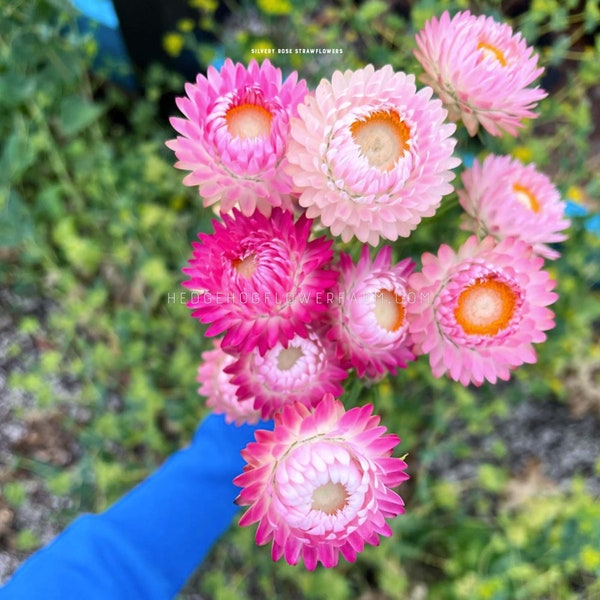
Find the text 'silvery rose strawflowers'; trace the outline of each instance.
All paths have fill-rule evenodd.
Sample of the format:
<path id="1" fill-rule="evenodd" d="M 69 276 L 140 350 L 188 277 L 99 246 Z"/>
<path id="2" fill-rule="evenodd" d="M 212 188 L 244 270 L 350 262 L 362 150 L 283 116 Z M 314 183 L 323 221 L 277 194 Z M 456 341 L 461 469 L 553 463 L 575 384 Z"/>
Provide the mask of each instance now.
<path id="1" fill-rule="evenodd" d="M 184 271 L 190 278 L 183 284 L 194 292 L 187 306 L 193 310 L 192 316 L 204 323 L 211 323 L 205 335 L 212 336 L 225 332 L 221 345 L 226 352 L 250 352 L 257 348 L 261 355 L 278 343 L 285 344 L 296 335 L 308 336 L 306 325 L 328 309 L 325 301 L 326 291 L 335 284 L 337 273 L 326 268 L 332 257 L 331 242 L 321 237 L 309 241 L 311 221 L 302 216 L 295 222 L 292 213 L 275 207 L 269 219 L 257 211 L 249 218 L 234 209 L 233 215 L 222 215 L 222 221 L 213 220 L 214 234 L 198 233 L 200 242 L 193 242 L 193 255 Z"/>
<path id="2" fill-rule="evenodd" d="M 398 367 L 402 368 L 415 357 L 412 351 L 407 314 L 408 293 L 407 282 L 415 264 L 408 258 L 392 266 L 392 248 L 386 245 L 378 251 L 375 260 L 371 260 L 369 246 L 364 246 L 357 264 L 345 253 L 340 253 L 339 264 L 340 276 L 335 296 L 339 303 L 331 309 L 332 327 L 327 337 L 336 341 L 339 354 L 347 368 L 355 368 L 359 376 L 379 377 L 387 372 L 395 373 Z"/>
<path id="3" fill-rule="evenodd" d="M 260 418 L 260 411 L 254 409 L 254 399 L 250 398 L 243 400 L 238 399 L 237 386 L 231 382 L 231 375 L 224 370 L 235 361 L 235 357 L 225 353 L 220 346 L 220 340 L 213 340 L 213 349 L 204 351 L 202 355 L 202 360 L 197 373 L 197 381 L 201 384 L 197 393 L 207 398 L 206 405 L 211 408 L 215 414 L 224 414 L 226 422 L 240 425 L 244 423 L 251 424 L 257 423 Z"/>
<path id="4" fill-rule="evenodd" d="M 236 206 L 248 217 L 257 208 L 268 217 L 273 206 L 279 206 L 291 210 L 293 206 L 290 197 L 291 179 L 285 172 L 287 144 L 290 118 L 296 114 L 296 108 L 307 92 L 305 81 L 298 81 L 295 71 L 282 82 L 282 72 L 265 59 L 260 66 L 253 59 L 247 67 L 227 59 L 219 72 L 209 66 L 206 78 L 199 73 L 195 84 L 186 84 L 187 97 L 177 98 L 177 104 L 185 118 L 171 118 L 171 125 L 182 135 L 166 143 L 177 155 L 176 167 L 191 172 L 184 178 L 184 184 L 192 186 L 197 185 L 206 207 L 217 204 L 220 211 L 226 213 Z"/>
<path id="5" fill-rule="evenodd" d="M 296 564 L 301 558 L 310 571 L 320 562 L 326 567 L 336 566 L 340 553 L 351 563 L 366 544 L 378 545 L 380 536 L 391 536 L 391 530 L 386 520 L 404 512 L 404 502 L 393 489 L 408 478 L 404 461 L 390 455 L 400 440 L 395 434 L 386 434 L 386 428 L 379 425 L 379 417 L 372 415 L 372 404 L 345 410 L 342 403 L 327 394 L 312 412 L 302 404 L 287 405 L 275 417 L 275 431 L 258 430 L 255 435 L 256 442 L 250 443 L 241 453 L 247 463 L 243 473 L 233 480 L 242 490 L 236 502 L 240 505 L 249 507 L 239 522 L 243 526 L 258 522 L 256 541 L 260 546 L 272 541 L 272 558 L 278 561 L 283 555 L 289 564 Z"/>
<path id="6" fill-rule="evenodd" d="M 298 108 L 299 118 L 292 120 L 288 153 L 288 170 L 300 195 L 299 202 L 309 218 L 320 218 L 321 223 L 346 242 L 355 236 L 360 242 L 376 245 L 381 238 L 391 240 L 409 236 L 423 218 L 434 214 L 444 195 L 452 191 L 451 180 L 455 177 L 451 170 L 461 162 L 452 156 L 455 140 L 450 137 L 456 128 L 453 124 L 444 123 L 446 113 L 439 100 L 431 100 L 432 90 L 428 87 L 417 92 L 414 76 L 394 71 L 389 65 L 377 70 L 370 65 L 363 69 L 334 72 L 331 81 L 323 80 Z"/>
<path id="7" fill-rule="evenodd" d="M 411 314 L 410 329 L 417 354 L 428 354 L 433 375 L 439 377 L 446 373 L 454 380 L 466 385 L 470 383 L 480 385 L 486 380 L 494 384 L 498 379 L 509 380 L 511 369 L 525 363 L 536 363 L 536 354 L 532 344 L 544 341 L 546 337 L 544 332 L 554 327 L 553 312 L 546 307 L 556 301 L 557 296 L 552 290 L 556 284 L 542 268 L 544 260 L 532 254 L 531 247 L 522 241 L 510 237 L 498 243 L 490 235 L 480 242 L 472 235 L 456 253 L 444 243 L 440 248 L 437 256 L 427 253 L 422 256 L 422 272 L 412 274 L 408 283 L 418 296 L 429 301 L 409 304 L 408 309 Z"/>
<path id="8" fill-rule="evenodd" d="M 459 12 L 452 19 L 446 10 L 440 18 L 432 17 L 416 37 L 417 47 L 414 54 L 425 70 L 422 81 L 434 88 L 449 112 L 449 118 L 455 121 L 461 119 L 470 135 L 475 135 L 480 125 L 493 135 L 498 136 L 505 131 L 515 136 L 524 119 L 538 116 L 533 110 L 539 101 L 548 94 L 539 87 L 528 87 L 543 73 L 543 68 L 538 67 L 536 55 L 519 33 L 515 34 L 509 24 L 496 22 L 492 17 L 472 15 L 469 11 Z"/>
<path id="9" fill-rule="evenodd" d="M 261 356 L 257 349 L 243 354 L 226 369 L 231 375 L 231 381 L 236 385 L 238 398 L 244 401 L 249 398 L 254 398 L 254 407 L 260 411 L 263 419 L 271 419 L 276 411 L 280 410 L 284 405 L 299 402 L 310 408 L 316 405 L 327 392 L 336 397 L 344 393 L 341 383 L 347 376 L 347 371 L 343 369 L 336 355 L 335 347 L 317 330 L 309 327 L 306 339 L 297 335 L 289 341 L 285 348 L 280 342 Z"/>
<path id="10" fill-rule="evenodd" d="M 462 174 L 463 190 L 458 190 L 459 202 L 469 216 L 462 223 L 463 228 L 475 232 L 482 231 L 499 239 L 512 236 L 523 240 L 533 246 L 534 252 L 548 259 L 556 259 L 561 255 L 547 244 L 564 241 L 567 237 L 562 231 L 569 227 L 570 222 L 564 215 L 565 203 L 561 201 L 559 192 L 546 175 L 537 171 L 534 165 L 525 165 L 510 156 L 499 156 L 491 154 L 481 163 L 475 159 L 472 167 L 464 170 Z"/>

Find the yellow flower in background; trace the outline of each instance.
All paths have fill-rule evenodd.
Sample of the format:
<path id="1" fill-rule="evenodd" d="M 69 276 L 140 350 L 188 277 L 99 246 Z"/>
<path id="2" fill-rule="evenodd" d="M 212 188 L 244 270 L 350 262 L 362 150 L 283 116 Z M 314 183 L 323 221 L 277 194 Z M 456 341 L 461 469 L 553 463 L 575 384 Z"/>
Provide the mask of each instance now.
<path id="1" fill-rule="evenodd" d="M 287 0 L 258 0 L 258 6 L 261 11 L 266 14 L 273 15 L 286 15 L 290 13 L 292 9 L 291 3 Z"/>
<path id="2" fill-rule="evenodd" d="M 577 203 L 581 203 L 584 199 L 584 193 L 582 188 L 576 185 L 572 185 L 567 189 L 566 196 L 567 198 Z"/>
<path id="3" fill-rule="evenodd" d="M 218 0 L 189 0 L 190 7 L 195 8 L 203 12 L 207 13 L 211 13 L 215 12 L 218 6 Z"/>
<path id="4" fill-rule="evenodd" d="M 163 47 L 168 54 L 173 57 L 177 57 L 180 54 L 184 44 L 184 39 L 182 35 L 174 32 L 170 32 L 164 35 L 163 42 Z"/>
<path id="5" fill-rule="evenodd" d="M 531 161 L 533 154 L 530 148 L 523 146 L 516 146 L 511 153 L 513 157 L 519 160 L 524 163 L 527 163 Z"/>
<path id="6" fill-rule="evenodd" d="M 187 33 L 193 31 L 194 27 L 194 22 L 192 19 L 186 18 L 178 21 L 177 26 L 178 30 L 182 32 Z"/>

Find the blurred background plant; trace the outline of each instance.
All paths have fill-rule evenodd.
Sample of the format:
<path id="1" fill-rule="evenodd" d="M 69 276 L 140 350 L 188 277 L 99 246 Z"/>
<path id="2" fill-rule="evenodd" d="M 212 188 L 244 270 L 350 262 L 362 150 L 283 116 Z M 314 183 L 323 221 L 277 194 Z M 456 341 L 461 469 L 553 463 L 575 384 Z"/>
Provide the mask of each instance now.
<path id="1" fill-rule="evenodd" d="M 184 598 L 445 599 L 600 599 L 600 305 L 600 178 L 600 10 L 595 0 L 366 1 L 264 0 L 257 2 L 190 0 L 184 16 L 162 33 L 162 55 L 175 61 L 184 53 L 202 68 L 226 55 L 246 63 L 257 49 L 275 49 L 270 59 L 285 72 L 295 69 L 313 85 L 333 71 L 373 63 L 420 74 L 412 54 L 414 35 L 434 13 L 468 8 L 508 21 L 539 49 L 550 97 L 541 103 L 541 116 L 516 139 L 459 139 L 466 163 L 486 147 L 534 163 L 553 178 L 568 203 L 573 222 L 561 259 L 550 267 L 558 282 L 557 327 L 538 349 L 539 363 L 519 369 L 510 383 L 476 389 L 432 378 L 426 359 L 370 388 L 350 390 L 362 401 L 373 401 L 386 427 L 402 436 L 412 478 L 404 492 L 408 512 L 393 522 L 395 536 L 364 552 L 355 564 L 311 573 L 271 561 L 268 550 L 255 551 L 252 531 L 232 527 L 180 596 Z M 176 113 L 171 97 L 183 91 L 184 76 L 169 65 L 145 65 L 137 86 L 115 84 L 115 73 L 126 74 L 127 64 L 98 63 L 98 36 L 93 27 L 83 28 L 76 12 L 66 0 L 17 0 L 0 6 L 0 579 L 80 512 L 102 510 L 156 468 L 170 452 L 186 444 L 206 410 L 196 392 L 195 371 L 206 340 L 181 299 L 180 272 L 197 231 L 210 229 L 210 213 L 202 208 L 195 190 L 184 187 L 164 141 L 174 136 L 164 115 Z M 396 244 L 398 255 L 418 258 L 423 250 L 434 250 L 441 239 L 456 246 L 467 236 L 456 227 L 459 209 L 454 196 L 409 239 Z M 344 53 L 327 55 L 277 54 L 279 48 L 338 48 Z"/>

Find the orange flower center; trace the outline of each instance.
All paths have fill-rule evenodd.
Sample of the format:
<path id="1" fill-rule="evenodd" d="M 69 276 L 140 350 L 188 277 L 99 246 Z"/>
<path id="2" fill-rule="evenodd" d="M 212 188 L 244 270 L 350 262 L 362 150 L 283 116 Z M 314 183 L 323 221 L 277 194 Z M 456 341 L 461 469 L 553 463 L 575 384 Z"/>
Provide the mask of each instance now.
<path id="1" fill-rule="evenodd" d="M 372 113 L 365 118 L 357 120 L 351 124 L 350 129 L 354 141 L 360 148 L 362 153 L 367 159 L 370 165 L 382 171 L 388 171 L 392 169 L 400 157 L 402 157 L 409 148 L 410 130 L 395 110 L 380 110 Z"/>
<path id="2" fill-rule="evenodd" d="M 244 103 L 228 109 L 225 118 L 229 133 L 234 137 L 244 139 L 251 138 L 255 138 L 268 135 L 271 129 L 271 124 L 273 115 L 264 107 L 248 103 Z"/>
<path id="3" fill-rule="evenodd" d="M 322 512 L 328 515 L 333 515 L 344 508 L 347 504 L 348 498 L 348 494 L 344 485 L 340 483 L 333 483 L 331 481 L 320 486 L 313 491 L 311 508 Z"/>
<path id="4" fill-rule="evenodd" d="M 250 254 L 244 258 L 236 258 L 232 260 L 232 265 L 239 275 L 247 279 L 251 278 L 255 271 L 257 266 L 254 254 Z"/>
<path id="5" fill-rule="evenodd" d="M 477 48 L 482 51 L 481 52 L 484 58 L 495 60 L 504 68 L 507 64 L 506 58 L 501 50 L 491 44 L 487 43 L 483 41 L 479 41 Z"/>
<path id="6" fill-rule="evenodd" d="M 277 366 L 279 370 L 284 371 L 290 370 L 304 354 L 300 347 L 290 346 L 286 349 L 282 349 L 279 353 L 277 357 Z"/>
<path id="7" fill-rule="evenodd" d="M 515 292 L 505 283 L 493 278 L 479 279 L 460 294 L 457 305 L 454 312 L 456 320 L 466 334 L 471 335 L 485 335 L 492 336 L 508 326 L 514 314 L 517 298 Z"/>
<path id="8" fill-rule="evenodd" d="M 397 331 L 403 324 L 405 311 L 402 303 L 402 299 L 396 295 L 393 291 L 382 289 L 375 295 L 375 306 L 373 311 L 378 324 L 384 329 L 391 332 Z"/>
<path id="9" fill-rule="evenodd" d="M 516 182 L 513 186 L 513 190 L 516 198 L 522 205 L 536 213 L 540 211 L 540 205 L 535 196 L 527 187 L 523 186 Z"/>

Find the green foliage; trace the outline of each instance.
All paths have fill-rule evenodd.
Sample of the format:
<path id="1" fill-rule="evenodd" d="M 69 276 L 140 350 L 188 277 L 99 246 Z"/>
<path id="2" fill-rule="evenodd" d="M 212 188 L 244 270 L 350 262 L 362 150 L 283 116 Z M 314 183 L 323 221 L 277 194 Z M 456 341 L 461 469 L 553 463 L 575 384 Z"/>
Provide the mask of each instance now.
<path id="1" fill-rule="evenodd" d="M 162 462 L 169 453 L 187 442 L 205 410 L 196 392 L 195 371 L 206 340 L 180 299 L 181 270 L 196 232 L 209 229 L 210 212 L 202 210 L 196 191 L 184 187 L 163 142 L 174 135 L 158 114 L 158 100 L 165 89 L 183 90 L 180 76 L 157 69 L 149 72 L 145 96 L 134 100 L 90 71 L 95 45 L 92 37 L 79 33 L 68 1 L 30 0 L 0 5 L 0 257 L 0 281 L 19 295 L 44 298 L 44 314 L 20 318 L 19 333 L 35 341 L 40 357 L 23 372 L 13 372 L 9 384 L 33 394 L 38 411 L 57 411 L 74 402 L 85 414 L 82 419 L 65 419 L 65 427 L 77 441 L 81 455 L 66 470 L 20 458 L 13 468 L 25 465 L 43 479 L 51 493 L 71 498 L 71 513 L 58 515 L 64 522 L 76 512 L 103 509 Z M 359 403 L 372 401 L 386 426 L 404 438 L 398 453 L 405 454 L 412 480 L 403 488 L 408 512 L 393 522 L 394 536 L 361 554 L 353 566 L 341 560 L 338 569 L 313 572 L 271 561 L 267 548 L 256 550 L 252 530 L 234 527 L 215 549 L 189 589 L 213 599 L 275 597 L 337 600 L 373 596 L 531 600 L 576 598 L 579 590 L 599 595 L 600 557 L 598 550 L 600 516 L 596 502 L 581 485 L 509 503 L 507 498 L 516 478 L 504 442 L 491 437 L 498 419 L 509 419 L 512 409 L 526 397 L 567 400 L 569 379 L 582 361 L 600 361 L 598 348 L 600 240 L 585 229 L 584 218 L 575 218 L 561 259 L 550 267 L 557 282 L 556 327 L 538 349 L 538 363 L 521 368 L 510 385 L 475 389 L 432 377 L 425 358 L 398 375 L 366 388 L 349 378 L 346 396 Z M 276 54 L 273 63 L 287 71 L 296 69 L 313 84 L 336 68 L 354 68 L 370 62 L 420 73 L 412 54 L 414 34 L 431 15 L 467 8 L 502 17 L 500 1 L 417 0 L 404 15 L 379 0 L 323 2 L 312 1 L 230 3 L 241 24 L 223 39 L 225 55 L 247 62 L 256 48 L 339 48 L 343 54 L 314 59 L 298 54 Z M 600 79 L 600 40 L 590 37 L 600 23 L 597 1 L 588 0 L 577 13 L 573 1 L 536 0 L 514 23 L 530 42 L 550 37 L 541 62 L 562 68 L 566 84 L 542 103 L 542 116 L 517 138 L 484 139 L 486 147 L 536 163 L 553 178 L 564 195 L 598 209 L 598 161 L 588 145 L 593 123 L 589 91 Z M 455 195 L 409 239 L 394 247 L 398 257 L 435 250 L 441 239 L 457 246 L 467 234 L 447 226 L 461 214 Z M 188 46 L 205 64 L 214 58 L 214 48 L 194 39 L 189 23 L 181 23 L 167 46 L 174 51 Z M 202 27 L 222 37 L 224 24 L 215 22 L 216 1 L 192 0 Z M 3 485 L 2 495 L 12 507 L 26 502 L 25 489 L 18 480 Z M 21 530 L 15 546 L 29 552 L 40 542 L 31 530 Z M 484 459 L 471 442 L 475 436 L 493 439 Z M 481 140 L 460 139 L 464 149 L 477 156 L 482 150 Z M 473 465 L 471 477 L 456 477 L 454 470 L 465 464 Z M 8 351 L 15 358 L 21 352 L 14 344 Z M 440 460 L 452 468 L 439 470 Z"/>

